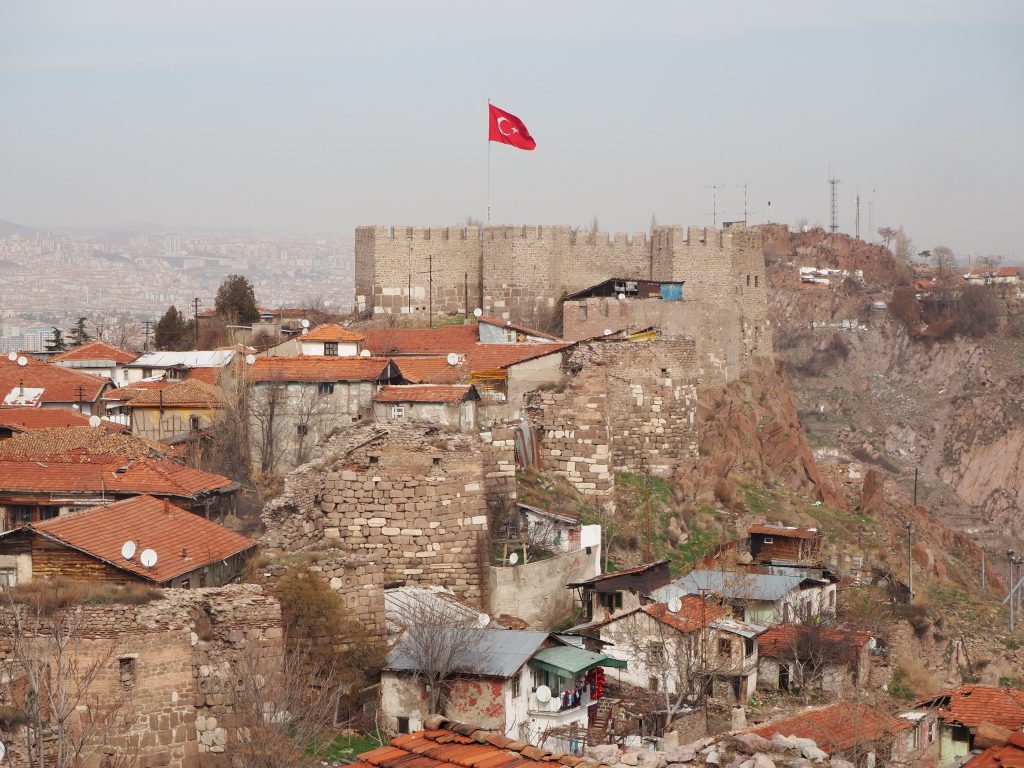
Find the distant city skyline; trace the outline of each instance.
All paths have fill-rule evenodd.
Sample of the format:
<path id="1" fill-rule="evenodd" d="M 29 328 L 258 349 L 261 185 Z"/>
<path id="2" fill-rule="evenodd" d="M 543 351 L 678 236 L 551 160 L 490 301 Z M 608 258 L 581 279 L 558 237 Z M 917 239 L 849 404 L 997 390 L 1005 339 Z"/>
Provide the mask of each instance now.
<path id="1" fill-rule="evenodd" d="M 575 2 L 491 6 L 465 0 L 443 3 L 304 0 L 298 3 L 182 0 L 172 4 L 0 0 L 0 143 L 5 149 L 0 220 L 33 227 L 109 227 L 124 222 L 159 222 L 169 230 L 190 227 L 351 237 L 357 224 L 445 225 L 487 215 L 486 99 L 522 117 L 539 146 L 531 153 L 496 144 L 491 151 L 493 223 L 589 225 L 595 215 L 608 231 L 647 231 L 653 213 L 661 224 L 701 224 L 742 217 L 745 183 L 750 222 L 762 222 L 770 200 L 773 221 L 829 226 L 828 168 L 839 178 L 839 231 L 854 234 L 855 193 L 861 192 L 861 231 L 902 224 L 920 249 L 946 244 L 958 254 L 1024 256 L 1019 224 L 1024 153 L 1018 135 L 1024 119 L 1024 7 L 1018 3 L 915 0 L 848 5 L 795 0 L 777 3 Z"/>

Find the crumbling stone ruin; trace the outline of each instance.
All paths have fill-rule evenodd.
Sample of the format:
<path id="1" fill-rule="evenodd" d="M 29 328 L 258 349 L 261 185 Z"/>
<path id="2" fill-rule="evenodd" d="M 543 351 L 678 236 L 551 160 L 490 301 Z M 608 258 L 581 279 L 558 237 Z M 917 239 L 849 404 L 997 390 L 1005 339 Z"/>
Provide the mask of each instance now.
<path id="1" fill-rule="evenodd" d="M 485 578 L 487 520 L 484 445 L 474 436 L 447 432 L 431 425 L 412 423 L 406 425 L 372 426 L 350 429 L 326 447 L 322 461 L 299 469 L 288 478 L 285 493 L 265 508 L 263 518 L 267 532 L 263 538 L 271 555 L 332 547 L 348 554 L 377 555 L 384 581 L 444 586 L 471 603 L 483 605 Z"/>

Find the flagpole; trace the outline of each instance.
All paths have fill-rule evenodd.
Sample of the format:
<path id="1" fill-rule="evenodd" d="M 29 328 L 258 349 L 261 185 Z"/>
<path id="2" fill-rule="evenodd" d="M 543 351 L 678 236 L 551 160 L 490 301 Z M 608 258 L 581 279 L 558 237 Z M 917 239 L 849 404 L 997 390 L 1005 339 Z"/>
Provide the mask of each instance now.
<path id="1" fill-rule="evenodd" d="M 491 192 L 490 188 L 491 184 L 491 144 L 489 132 L 490 130 L 490 107 L 491 101 L 488 97 L 488 125 L 487 148 L 487 225 L 489 226 L 491 222 Z"/>

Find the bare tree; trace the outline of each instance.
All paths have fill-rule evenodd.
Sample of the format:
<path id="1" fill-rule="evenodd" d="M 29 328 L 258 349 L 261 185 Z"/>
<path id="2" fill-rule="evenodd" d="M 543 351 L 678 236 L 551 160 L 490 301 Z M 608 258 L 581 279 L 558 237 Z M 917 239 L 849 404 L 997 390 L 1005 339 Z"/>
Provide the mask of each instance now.
<path id="1" fill-rule="evenodd" d="M 914 253 L 914 244 L 912 239 L 906 234 L 901 226 L 897 231 L 895 235 L 895 247 L 894 256 L 901 261 L 909 261 Z"/>
<path id="2" fill-rule="evenodd" d="M 878 229 L 878 234 L 884 247 L 888 250 L 900 230 L 890 227 L 882 227 Z"/>
<path id="3" fill-rule="evenodd" d="M 788 626 L 788 643 L 787 654 L 791 672 L 791 679 L 799 689 L 802 703 L 807 704 L 813 692 L 824 688 L 828 676 L 834 672 L 844 672 L 856 661 L 857 647 L 852 633 L 821 622 L 816 622 L 809 616 L 803 622 Z"/>
<path id="4" fill-rule="evenodd" d="M 955 256 L 953 250 L 945 246 L 939 245 L 933 248 L 930 253 L 930 257 L 935 266 L 937 275 L 941 278 L 945 278 L 951 274 L 951 270 L 955 263 Z"/>
<path id="5" fill-rule="evenodd" d="M 448 608 L 440 601 L 417 600 L 406 602 L 396 620 L 402 631 L 396 650 L 414 672 L 415 677 L 422 682 L 427 690 L 428 715 L 438 713 L 443 688 L 463 672 L 470 670 L 488 653 L 490 630 L 481 629 L 473 618 L 462 612 Z"/>
<path id="6" fill-rule="evenodd" d="M 130 692 L 120 679 L 116 642 L 89 637 L 85 614 L 61 592 L 64 584 L 55 582 L 21 595 L 17 601 L 9 592 L 0 611 L 0 644 L 3 648 L 3 683 L 0 688 L 4 706 L 15 715 L 8 720 L 21 726 L 0 728 L 0 738 L 7 747 L 10 764 L 42 768 L 74 768 L 95 761 L 114 767 L 132 763 L 133 755 L 128 737 L 131 724 L 124 710 Z"/>

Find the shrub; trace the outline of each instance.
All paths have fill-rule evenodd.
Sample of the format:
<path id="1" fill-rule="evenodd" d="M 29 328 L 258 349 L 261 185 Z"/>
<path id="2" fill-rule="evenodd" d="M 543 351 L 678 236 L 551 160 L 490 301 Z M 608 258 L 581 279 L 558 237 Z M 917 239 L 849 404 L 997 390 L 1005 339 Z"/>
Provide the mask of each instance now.
<path id="1" fill-rule="evenodd" d="M 918 335 L 921 323 L 921 310 L 918 304 L 914 289 L 909 286 L 899 286 L 893 292 L 888 305 L 889 312 L 895 319 L 903 325 L 908 334 L 912 337 Z"/>
<path id="2" fill-rule="evenodd" d="M 960 332 L 964 335 L 976 338 L 982 338 L 992 332 L 998 327 L 1000 312 L 999 304 L 993 292 L 989 287 L 977 285 L 967 285 L 962 290 L 958 304 L 958 316 L 960 320 Z"/>
<path id="3" fill-rule="evenodd" d="M 140 582 L 123 585 L 112 585 L 108 583 L 80 581 L 61 578 L 53 578 L 20 585 L 6 592 L 12 603 L 36 607 L 43 615 L 52 615 L 76 605 L 109 605 L 114 604 L 141 605 L 164 597 L 164 591 L 157 587 Z"/>

